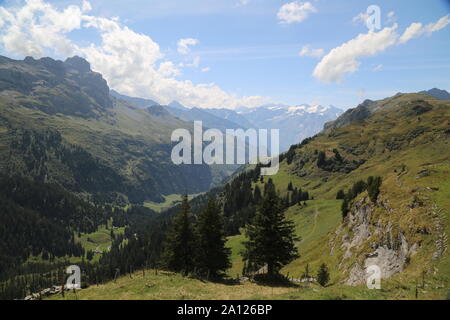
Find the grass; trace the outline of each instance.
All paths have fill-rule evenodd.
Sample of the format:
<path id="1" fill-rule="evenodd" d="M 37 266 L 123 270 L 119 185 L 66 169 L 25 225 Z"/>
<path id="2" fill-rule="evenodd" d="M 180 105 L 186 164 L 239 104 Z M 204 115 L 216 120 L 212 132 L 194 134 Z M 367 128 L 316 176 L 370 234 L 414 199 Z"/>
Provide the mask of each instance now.
<path id="1" fill-rule="evenodd" d="M 106 226 L 102 226 L 95 232 L 87 234 L 82 233 L 79 238 L 77 237 L 76 241 L 79 241 L 85 250 L 98 251 L 94 253 L 93 261 L 97 261 L 102 254 L 98 252 L 103 252 L 108 251 L 112 243 L 111 234 L 111 227 L 115 235 L 123 234 L 125 229 L 124 227 L 116 228 L 109 225 L 107 229 Z"/>
<path id="2" fill-rule="evenodd" d="M 78 290 L 76 294 L 72 292 L 66 292 L 64 297 L 56 295 L 45 298 L 52 300 L 141 300 L 304 300 L 308 299 L 321 300 L 360 300 L 365 299 L 369 300 L 388 299 L 415 299 L 415 284 L 406 286 L 394 281 L 382 281 L 382 290 L 371 290 L 364 286 L 353 287 L 341 285 L 335 285 L 324 287 L 314 284 L 308 284 L 285 286 L 272 286 L 257 284 L 248 280 L 242 284 L 226 282 L 210 282 L 184 277 L 182 275 L 159 270 L 156 275 L 155 270 L 136 271 L 131 275 L 123 276 L 106 284 L 94 285 L 84 289 Z M 419 289 L 419 299 L 440 299 L 444 290 L 435 292 L 427 290 Z"/>
<path id="3" fill-rule="evenodd" d="M 148 201 L 144 203 L 144 207 L 145 206 L 157 212 L 161 212 L 165 210 L 175 206 L 180 203 L 181 203 L 181 194 L 171 194 L 169 195 L 163 195 L 164 201 L 160 203 Z M 190 200 L 195 197 L 200 195 L 203 193 L 198 193 L 196 194 L 192 194 L 188 195 L 189 200 Z"/>
<path id="4" fill-rule="evenodd" d="M 143 205 L 157 212 L 160 212 L 165 210 L 176 205 L 176 204 L 181 202 L 181 195 L 179 194 L 172 194 L 170 195 L 163 195 L 164 199 L 164 202 L 159 203 L 155 202 L 146 201 Z"/>

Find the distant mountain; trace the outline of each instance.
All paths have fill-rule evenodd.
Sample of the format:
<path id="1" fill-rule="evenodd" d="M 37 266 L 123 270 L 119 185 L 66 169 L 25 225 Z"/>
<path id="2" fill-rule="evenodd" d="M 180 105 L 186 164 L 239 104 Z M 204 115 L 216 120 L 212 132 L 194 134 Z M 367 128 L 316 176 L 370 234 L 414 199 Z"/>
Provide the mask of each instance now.
<path id="1" fill-rule="evenodd" d="M 239 114 L 252 124 L 252 127 L 268 129 L 280 129 L 280 151 L 287 151 L 291 145 L 299 143 L 306 138 L 314 135 L 321 131 L 326 122 L 336 119 L 342 112 L 342 110 L 332 106 L 325 107 L 320 105 L 311 106 L 306 104 L 296 106 L 292 106 L 271 104 L 256 108 L 246 109 L 241 109 Z"/>
<path id="2" fill-rule="evenodd" d="M 172 102 L 168 104 L 168 106 L 174 108 L 186 111 L 187 110 L 189 110 L 189 108 L 187 108 L 181 104 L 177 101 L 172 101 Z"/>
<path id="3" fill-rule="evenodd" d="M 233 110 L 221 108 L 219 109 L 205 109 L 205 111 L 214 115 L 221 118 L 231 121 L 236 124 L 237 124 L 243 128 L 251 128 L 255 125 L 251 122 L 244 116 Z"/>
<path id="4" fill-rule="evenodd" d="M 242 128 L 242 126 L 234 122 L 224 118 L 215 115 L 207 111 L 207 109 L 195 108 L 190 109 L 183 106 L 181 104 L 172 102 L 171 105 L 165 107 L 168 112 L 182 120 L 191 122 L 196 121 L 202 121 L 205 128 L 211 128 L 218 129 L 224 131 L 227 129 L 237 129 Z"/>
<path id="5" fill-rule="evenodd" d="M 443 100 L 450 100 L 450 93 L 445 90 L 443 90 L 436 88 L 431 89 L 426 91 L 422 91 L 419 93 L 422 93 L 430 95 L 438 99 Z"/>
<path id="6" fill-rule="evenodd" d="M 23 176 L 39 182 L 55 183 L 68 191 L 108 202 L 129 203 L 141 203 L 146 200 L 163 201 L 163 195 L 188 192 L 196 193 L 208 190 L 213 182 L 212 169 L 206 165 L 191 166 L 187 165 L 174 165 L 171 160 L 172 143 L 170 139 L 171 133 L 178 128 L 192 129 L 192 124 L 178 119 L 151 100 L 129 98 L 110 91 L 101 74 L 91 71 L 89 63 L 80 57 L 70 58 L 63 62 L 49 58 L 35 59 L 28 57 L 24 60 L 15 60 L 0 56 L 0 174 Z"/>
<path id="7" fill-rule="evenodd" d="M 110 90 L 110 94 L 114 97 L 118 98 L 119 99 L 127 101 L 137 106 L 145 108 L 146 107 L 155 106 L 153 105 L 158 105 L 160 104 L 154 101 L 154 100 L 128 96 L 124 95 L 121 94 L 114 90 Z"/>
<path id="8" fill-rule="evenodd" d="M 280 129 L 280 135 L 282 138 L 280 144 L 280 152 L 288 150 L 291 145 L 299 143 L 304 139 L 314 135 L 321 131 L 325 123 L 336 119 L 343 111 L 335 107 L 331 106 L 326 107 L 319 105 L 312 106 L 305 104 L 297 106 L 291 106 L 279 104 L 269 104 L 254 108 L 241 107 L 235 110 L 220 108 L 205 109 L 201 108 L 187 108 L 177 101 L 173 101 L 168 105 L 163 107 L 171 114 L 181 120 L 190 122 L 197 121 L 202 121 L 205 128 L 213 128 L 218 129 L 224 132 L 227 129 Z M 119 96 L 124 100 L 133 103 L 134 99 L 138 99 L 115 93 L 114 96 Z M 141 107 L 149 104 L 141 103 Z"/>

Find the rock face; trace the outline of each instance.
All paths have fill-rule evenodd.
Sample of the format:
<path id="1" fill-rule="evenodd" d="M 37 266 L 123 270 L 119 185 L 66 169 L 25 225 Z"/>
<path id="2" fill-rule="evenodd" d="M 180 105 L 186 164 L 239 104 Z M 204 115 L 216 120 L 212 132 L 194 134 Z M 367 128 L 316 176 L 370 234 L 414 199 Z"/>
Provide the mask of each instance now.
<path id="1" fill-rule="evenodd" d="M 351 267 L 347 281 L 345 283 L 348 285 L 358 285 L 366 283 L 367 276 L 366 269 L 370 266 L 375 265 L 379 267 L 381 271 L 381 278 L 388 278 L 399 272 L 403 271 L 405 265 L 408 257 L 416 252 L 418 246 L 409 244 L 403 233 L 398 233 L 398 236 L 394 236 L 393 227 L 391 222 L 384 226 L 378 221 L 374 221 L 372 204 L 367 203 L 368 199 L 364 197 L 355 203 L 348 217 L 348 224 L 349 232 L 343 236 L 341 248 L 345 250 L 340 267 L 342 268 L 351 257 L 356 254 L 360 256 L 363 255 L 363 259 L 361 259 Z M 360 248 L 368 244 L 370 243 L 370 247 L 369 251 L 363 252 L 358 252 Z M 373 238 L 379 240 L 370 242 Z"/>
<path id="2" fill-rule="evenodd" d="M 35 59 L 27 56 L 23 61 L 0 57 L 0 95 L 13 96 L 27 107 L 38 109 L 49 114 L 59 113 L 87 118 L 96 116 L 112 107 L 112 102 L 109 96 L 109 88 L 106 81 L 99 73 L 91 71 L 89 62 L 79 57 L 68 58 L 65 62 L 48 58 Z"/>

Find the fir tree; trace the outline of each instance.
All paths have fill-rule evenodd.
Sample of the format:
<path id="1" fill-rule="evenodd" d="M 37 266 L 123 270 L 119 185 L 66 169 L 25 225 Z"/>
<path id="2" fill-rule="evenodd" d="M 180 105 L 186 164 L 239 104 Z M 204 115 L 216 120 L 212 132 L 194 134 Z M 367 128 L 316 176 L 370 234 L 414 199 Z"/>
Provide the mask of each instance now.
<path id="1" fill-rule="evenodd" d="M 173 219 L 171 228 L 168 233 L 165 243 L 165 250 L 163 254 L 163 262 L 168 269 L 186 274 L 193 271 L 194 264 L 193 260 L 194 256 L 194 235 L 191 224 L 190 211 L 190 207 L 188 201 L 188 196 L 184 195 L 182 199 L 181 209 L 178 215 Z"/>
<path id="2" fill-rule="evenodd" d="M 293 191 L 293 186 L 292 182 L 289 182 L 287 189 L 289 191 Z"/>
<path id="3" fill-rule="evenodd" d="M 329 273 L 328 268 L 325 263 L 322 263 L 320 267 L 317 275 L 317 279 L 318 283 L 322 286 L 326 286 L 326 285 L 329 281 Z"/>
<path id="4" fill-rule="evenodd" d="M 229 259 L 230 253 L 230 249 L 225 247 L 226 239 L 225 235 L 223 218 L 221 214 L 220 209 L 215 201 L 211 198 L 208 202 L 206 209 L 200 213 L 196 226 L 197 251 L 195 265 L 200 274 L 207 275 L 214 277 L 220 277 L 231 265 Z"/>
<path id="5" fill-rule="evenodd" d="M 276 192 L 273 184 L 270 179 L 265 188 L 264 197 L 251 224 L 247 228 L 246 235 L 249 240 L 244 243 L 245 249 L 243 253 L 243 258 L 250 265 L 254 265 L 261 267 L 267 264 L 269 277 L 277 274 L 281 267 L 289 263 L 299 256 L 294 243 L 297 239 L 294 230 L 294 224 L 290 221 L 286 220 L 281 207 L 281 202 Z"/>
<path id="6" fill-rule="evenodd" d="M 337 192 L 336 197 L 336 199 L 341 200 L 343 200 L 345 197 L 345 192 L 341 189 Z"/>

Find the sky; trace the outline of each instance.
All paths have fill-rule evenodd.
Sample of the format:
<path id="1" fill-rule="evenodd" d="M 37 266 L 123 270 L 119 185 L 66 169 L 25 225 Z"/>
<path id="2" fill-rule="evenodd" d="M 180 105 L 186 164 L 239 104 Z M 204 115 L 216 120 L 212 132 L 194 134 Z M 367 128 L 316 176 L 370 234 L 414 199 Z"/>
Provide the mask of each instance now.
<path id="1" fill-rule="evenodd" d="M 450 0 L 415 1 L 319 0 L 302 1 L 280 0 L 93 0 L 26 0 L 0 0 L 0 54 L 16 59 L 32 56 L 36 58 L 47 56 L 62 60 L 73 55 L 85 56 L 95 71 L 102 73 L 111 88 L 128 95 L 153 99 L 163 104 L 176 100 L 189 107 L 234 109 L 243 106 L 254 107 L 269 103 L 281 103 L 291 105 L 310 104 L 333 105 L 342 109 L 354 107 L 366 99 L 380 99 L 401 92 L 415 92 L 436 87 L 450 91 Z"/>

